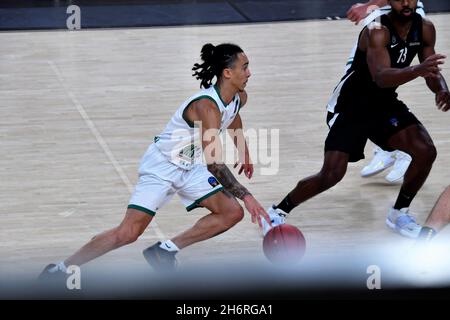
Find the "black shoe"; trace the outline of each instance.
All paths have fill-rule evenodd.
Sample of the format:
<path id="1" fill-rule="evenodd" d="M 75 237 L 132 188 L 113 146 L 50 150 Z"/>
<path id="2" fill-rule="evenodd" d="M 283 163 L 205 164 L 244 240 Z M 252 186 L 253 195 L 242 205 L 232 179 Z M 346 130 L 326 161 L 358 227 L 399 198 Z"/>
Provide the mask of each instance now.
<path id="1" fill-rule="evenodd" d="M 161 248 L 160 247 L 161 242 L 157 242 L 157 243 L 149 247 L 142 252 L 146 260 L 155 270 L 160 271 L 171 271 L 175 270 L 177 265 L 177 261 L 175 257 L 176 252 L 170 252 Z"/>

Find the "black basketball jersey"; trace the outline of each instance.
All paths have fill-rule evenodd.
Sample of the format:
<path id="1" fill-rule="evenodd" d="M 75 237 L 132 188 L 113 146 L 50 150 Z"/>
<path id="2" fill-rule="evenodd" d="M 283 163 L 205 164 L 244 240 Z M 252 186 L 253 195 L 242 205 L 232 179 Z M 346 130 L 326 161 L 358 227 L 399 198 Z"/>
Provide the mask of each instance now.
<path id="1" fill-rule="evenodd" d="M 387 47 L 391 61 L 391 67 L 396 68 L 404 68 L 410 65 L 412 61 L 422 46 L 422 18 L 419 14 L 415 13 L 413 19 L 411 27 L 407 36 L 406 41 L 400 38 L 387 15 L 381 16 L 381 23 L 389 29 L 390 35 L 390 41 Z"/>
<path id="2" fill-rule="evenodd" d="M 333 93 L 334 100 L 338 105 L 328 105 L 328 110 L 332 112 L 340 112 L 342 108 L 347 109 L 350 104 L 359 110 L 362 105 L 369 104 L 375 104 L 380 105 L 380 100 L 387 99 L 395 99 L 397 96 L 396 92 L 397 87 L 385 88 L 378 87 L 372 78 L 367 62 L 367 53 L 357 48 L 354 59 L 351 66 L 343 77 Z M 388 16 L 383 14 L 380 18 L 380 23 L 389 30 L 390 36 L 390 40 L 386 46 L 387 51 L 389 52 L 392 68 L 404 68 L 410 65 L 412 61 L 423 45 L 422 34 L 422 18 L 419 14 L 414 13 L 411 26 L 405 41 L 398 35 Z M 361 35 L 364 30 L 359 34 Z"/>

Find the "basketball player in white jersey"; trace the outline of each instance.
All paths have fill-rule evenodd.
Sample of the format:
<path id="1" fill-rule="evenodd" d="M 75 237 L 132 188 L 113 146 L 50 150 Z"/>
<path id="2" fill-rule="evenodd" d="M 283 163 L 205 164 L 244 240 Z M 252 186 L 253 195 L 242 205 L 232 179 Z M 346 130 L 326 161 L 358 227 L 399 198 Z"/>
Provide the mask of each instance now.
<path id="1" fill-rule="evenodd" d="M 261 224 L 261 218 L 271 223 L 267 213 L 247 189 L 239 183 L 222 160 L 222 147 L 219 135 L 223 130 L 234 129 L 236 134 L 235 145 L 243 141 L 240 160 L 241 166 L 239 173 L 243 172 L 250 179 L 254 171 L 242 131 L 242 121 L 238 111 L 245 105 L 247 98 L 245 88 L 250 75 L 249 60 L 241 48 L 233 44 L 223 44 L 216 46 L 206 43 L 201 50 L 202 64 L 195 64 L 193 68 L 194 76 L 201 81 L 202 90 L 185 101 L 175 113 L 162 133 L 156 137 L 142 158 L 139 169 L 139 180 L 130 200 L 124 219 L 120 225 L 96 236 L 76 253 L 60 263 L 48 265 L 41 274 L 42 278 L 52 277 L 52 273 L 61 275 L 66 272 L 66 268 L 71 265 L 81 265 L 112 250 L 136 241 L 152 220 L 159 209 L 177 193 L 188 212 L 200 206 L 206 208 L 211 212 L 200 219 L 189 229 L 164 242 L 159 242 L 144 250 L 144 256 L 149 264 L 157 270 L 170 270 L 175 268 L 176 264 L 175 254 L 181 249 L 200 241 L 213 237 L 229 229 L 244 218 L 244 210 L 235 198 L 242 200 L 252 217 L 252 221 Z M 214 77 L 217 81 L 213 86 Z M 194 126 L 199 124 L 201 128 Z"/>
<path id="2" fill-rule="evenodd" d="M 386 182 L 393 183 L 401 182 L 405 173 L 409 166 L 411 161 L 410 155 L 398 150 L 390 152 L 382 149 L 378 146 L 375 146 L 373 159 L 361 170 L 361 177 L 370 177 L 379 173 L 392 166 L 394 168 L 385 176 Z M 356 3 L 347 11 L 347 18 L 356 24 L 361 24 L 363 28 L 376 18 L 387 13 L 391 10 L 387 0 L 371 0 L 364 3 Z M 425 17 L 424 7 L 422 2 L 418 1 L 416 12 L 423 17 Z M 356 43 L 347 62 L 346 71 L 351 64 L 353 60 L 356 48 Z"/>

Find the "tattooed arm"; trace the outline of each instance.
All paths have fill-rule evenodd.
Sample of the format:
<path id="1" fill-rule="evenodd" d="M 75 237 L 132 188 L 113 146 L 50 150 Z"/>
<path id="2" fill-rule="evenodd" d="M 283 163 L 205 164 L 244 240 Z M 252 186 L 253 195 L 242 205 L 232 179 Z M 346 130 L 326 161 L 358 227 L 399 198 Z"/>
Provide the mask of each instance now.
<path id="1" fill-rule="evenodd" d="M 234 196 L 239 199 L 244 200 L 244 197 L 251 194 L 247 189 L 238 182 L 232 173 L 225 164 L 212 163 L 207 165 L 208 170 L 214 175 L 227 191 L 228 191 Z"/>
<path id="2" fill-rule="evenodd" d="M 252 217 L 252 222 L 256 222 L 261 226 L 260 215 L 270 223 L 270 219 L 266 212 L 258 202 L 245 187 L 240 184 L 228 168 L 223 162 L 222 151 L 222 145 L 219 135 L 221 115 L 215 103 L 208 99 L 202 99 L 193 102 L 187 111 L 186 115 L 190 121 L 202 121 L 202 146 L 204 155 L 208 170 L 215 176 L 225 189 L 237 198 L 242 200 Z"/>
<path id="3" fill-rule="evenodd" d="M 244 197 L 251 194 L 246 188 L 239 183 L 227 166 L 223 163 L 222 150 L 222 144 L 219 135 L 219 131 L 221 115 L 214 102 L 208 99 L 202 99 L 193 103 L 188 112 L 187 115 L 191 121 L 202 121 L 202 142 L 203 152 L 208 169 L 218 180 L 223 186 L 227 190 L 234 196 L 239 199 L 244 200 Z"/>

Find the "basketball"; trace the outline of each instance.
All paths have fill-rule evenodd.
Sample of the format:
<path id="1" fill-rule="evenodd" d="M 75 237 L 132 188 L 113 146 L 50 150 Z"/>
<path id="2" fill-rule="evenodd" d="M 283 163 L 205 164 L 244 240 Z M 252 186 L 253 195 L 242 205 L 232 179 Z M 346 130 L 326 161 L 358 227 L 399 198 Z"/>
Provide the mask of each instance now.
<path id="1" fill-rule="evenodd" d="M 264 237 L 263 242 L 263 251 L 268 260 L 276 264 L 288 263 L 290 264 L 299 262 L 305 253 L 306 244 L 305 239 L 301 231 L 295 226 L 288 224 L 282 224 L 272 228 Z"/>

